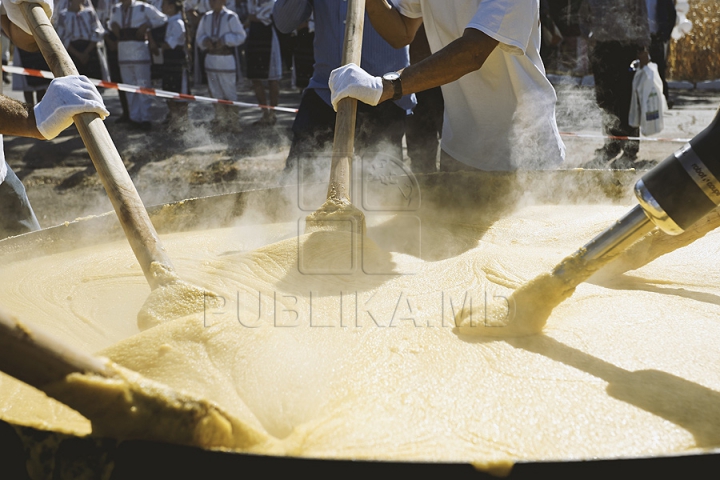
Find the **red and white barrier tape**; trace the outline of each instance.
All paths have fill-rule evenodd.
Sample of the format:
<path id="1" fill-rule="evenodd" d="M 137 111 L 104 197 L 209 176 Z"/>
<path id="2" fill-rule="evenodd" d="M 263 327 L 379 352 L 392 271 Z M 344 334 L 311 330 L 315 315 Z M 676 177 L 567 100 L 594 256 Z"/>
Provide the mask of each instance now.
<path id="1" fill-rule="evenodd" d="M 172 92 L 158 89 L 141 87 L 121 83 L 109 82 L 96 79 L 89 79 L 96 87 L 114 89 L 130 93 L 135 93 L 159 97 L 169 99 L 173 99 L 230 105 L 241 107 L 270 109 L 278 111 L 293 113 L 297 113 L 298 109 L 292 108 L 260 105 L 201 96 Z M 46 71 L 3 65 L 2 70 L 10 73 L 22 75 L 53 79 L 54 75 L 50 72 Z"/>
<path id="2" fill-rule="evenodd" d="M 282 107 L 276 107 L 217 99 L 210 97 L 201 96 L 171 92 L 159 89 L 147 88 L 120 83 L 111 82 L 95 79 L 89 80 L 98 87 L 114 89 L 131 93 L 145 94 L 162 98 L 223 104 L 251 108 L 263 108 L 292 113 L 297 113 L 298 109 Z M 610 136 L 564 132 L 560 132 L 561 136 L 567 137 L 601 139 L 632 140 L 651 142 L 688 143 L 690 139 L 680 138 L 631 137 L 623 136 Z M 1 69 L 9 73 L 53 79 L 54 75 L 51 72 L 4 65 Z"/>

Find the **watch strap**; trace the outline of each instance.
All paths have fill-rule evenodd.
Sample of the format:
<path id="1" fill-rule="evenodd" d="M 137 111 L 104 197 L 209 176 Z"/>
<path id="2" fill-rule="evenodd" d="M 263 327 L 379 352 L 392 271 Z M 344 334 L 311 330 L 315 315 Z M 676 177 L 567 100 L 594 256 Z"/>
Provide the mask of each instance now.
<path id="1" fill-rule="evenodd" d="M 391 83 L 393 87 L 393 95 L 392 100 L 395 101 L 399 100 L 403 97 L 402 84 L 401 79 L 398 75 L 398 78 L 391 81 Z"/>

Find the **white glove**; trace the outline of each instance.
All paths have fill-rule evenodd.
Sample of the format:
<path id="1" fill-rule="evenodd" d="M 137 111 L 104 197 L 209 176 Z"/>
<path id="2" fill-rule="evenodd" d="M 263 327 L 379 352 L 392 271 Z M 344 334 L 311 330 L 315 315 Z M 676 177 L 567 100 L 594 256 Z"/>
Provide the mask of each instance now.
<path id="1" fill-rule="evenodd" d="M 105 107 L 101 96 L 94 85 L 84 76 L 68 76 L 53 79 L 42 99 L 34 108 L 36 123 L 39 132 L 47 139 L 53 139 L 61 132 L 72 124 L 74 115 L 90 112 L 96 113 L 103 119 L 109 115 L 109 111 Z"/>
<path id="2" fill-rule="evenodd" d="M 336 112 L 337 110 L 339 101 L 347 97 L 355 98 L 371 106 L 376 106 L 381 98 L 383 91 L 383 85 L 382 78 L 372 76 L 356 65 L 351 63 L 332 71 L 329 78 L 329 86 L 331 90 L 331 102 Z"/>
<path id="3" fill-rule="evenodd" d="M 45 0 L 2 0 L 2 3 L 5 8 L 6 13 L 10 21 L 19 27 L 28 34 L 32 34 L 30 29 L 21 10 L 20 3 L 33 3 L 41 5 L 45 11 L 49 19 L 52 18 L 53 10 L 53 1 Z"/>

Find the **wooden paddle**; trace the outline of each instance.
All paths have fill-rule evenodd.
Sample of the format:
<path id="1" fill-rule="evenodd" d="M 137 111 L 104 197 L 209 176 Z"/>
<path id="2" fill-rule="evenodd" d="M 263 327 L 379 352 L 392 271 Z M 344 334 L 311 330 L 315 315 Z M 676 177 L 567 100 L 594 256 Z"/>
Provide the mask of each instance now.
<path id="1" fill-rule="evenodd" d="M 176 284 L 180 281 L 149 217 L 141 199 L 101 118 L 96 113 L 84 113 L 75 116 L 73 120 L 87 149 L 133 251 L 152 290 Z M 78 75 L 78 71 L 41 6 L 33 3 L 22 3 L 23 13 L 37 43 L 53 74 L 57 77 L 72 75 Z M 185 314 L 201 310 L 208 296 L 215 299 L 215 295 L 202 289 L 183 282 L 183 294 L 188 298 L 193 297 L 196 301 L 185 303 L 186 308 L 178 313 Z M 160 322 L 161 313 L 156 305 L 171 305 L 168 298 L 149 298 L 149 303 L 155 305 L 152 315 L 147 313 L 148 308 L 144 308 L 138 319 L 141 328 L 148 327 Z M 155 296 L 167 297 L 166 291 Z"/>
<path id="2" fill-rule="evenodd" d="M 177 391 L 117 365 L 107 359 L 89 355 L 23 323 L 0 309 L 0 371 L 34 387 L 79 412 L 92 422 L 93 433 L 120 439 L 142 439 L 205 447 L 248 448 L 267 441 L 269 437 L 228 414 L 210 401 Z"/>
<path id="3" fill-rule="evenodd" d="M 350 226 L 353 232 L 361 234 L 365 233 L 365 221 L 364 214 L 351 204 L 350 196 L 352 177 L 352 162 L 353 158 L 357 108 L 357 99 L 345 98 L 339 102 L 337 112 L 334 135 L 330 179 L 326 202 L 306 219 L 306 230 L 347 230 Z M 343 48 L 342 65 L 352 64 L 361 65 L 365 7 L 365 0 L 348 0 L 345 35 Z"/>

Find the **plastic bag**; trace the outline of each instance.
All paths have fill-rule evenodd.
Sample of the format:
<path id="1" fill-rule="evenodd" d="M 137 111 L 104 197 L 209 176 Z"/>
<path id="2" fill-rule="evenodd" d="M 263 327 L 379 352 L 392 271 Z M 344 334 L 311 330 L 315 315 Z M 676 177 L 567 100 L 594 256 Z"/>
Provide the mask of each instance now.
<path id="1" fill-rule="evenodd" d="M 663 115 L 667 108 L 665 99 L 663 93 L 663 85 L 656 64 L 651 62 L 636 71 L 633 81 L 633 87 L 629 118 L 629 125 L 633 127 L 640 127 L 640 130 L 643 135 L 651 135 L 656 134 L 662 131 L 664 127 Z"/>

